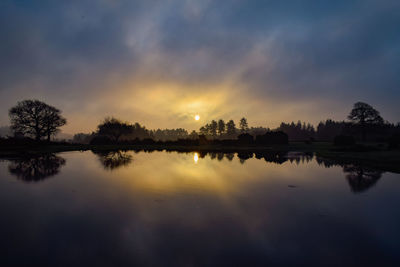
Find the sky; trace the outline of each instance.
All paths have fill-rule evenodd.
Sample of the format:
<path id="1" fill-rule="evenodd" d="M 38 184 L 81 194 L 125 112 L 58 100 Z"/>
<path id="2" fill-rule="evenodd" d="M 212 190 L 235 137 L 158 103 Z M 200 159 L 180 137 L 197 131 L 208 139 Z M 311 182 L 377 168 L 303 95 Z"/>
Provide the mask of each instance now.
<path id="1" fill-rule="evenodd" d="M 251 126 L 277 127 L 281 121 L 306 121 L 315 124 L 328 118 L 344 121 L 356 101 L 367 102 L 381 112 L 382 117 L 391 122 L 400 122 L 400 0 L 331 1 L 299 0 L 286 1 L 248 0 L 63 0 L 0 0 L 0 125 L 9 125 L 8 110 L 19 101 L 26 99 L 38 99 L 61 109 L 69 123 L 61 129 L 66 133 L 91 132 L 104 117 L 113 116 L 131 122 L 138 122 L 149 128 L 177 128 L 196 129 L 213 119 L 238 120 L 244 115 Z M 193 120 L 196 113 L 202 118 L 198 121 Z"/>

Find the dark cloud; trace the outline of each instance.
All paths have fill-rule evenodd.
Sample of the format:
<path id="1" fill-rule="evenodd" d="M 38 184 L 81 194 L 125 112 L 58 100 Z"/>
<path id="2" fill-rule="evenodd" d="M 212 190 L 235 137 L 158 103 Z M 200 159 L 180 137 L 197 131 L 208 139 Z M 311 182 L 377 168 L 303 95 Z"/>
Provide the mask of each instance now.
<path id="1" fill-rule="evenodd" d="M 400 89 L 400 37 L 398 33 L 400 6 L 398 1 L 295 1 L 246 1 L 242 0 L 222 1 L 145 1 L 109 0 L 95 1 L 17 1 L 7 0 L 0 3 L 0 32 L 2 39 L 0 46 L 0 84 L 1 124 L 7 123 L 7 110 L 12 103 L 26 97 L 42 98 L 60 106 L 68 113 L 83 107 L 88 101 L 96 103 L 106 91 L 117 90 L 119 85 L 142 77 L 149 77 L 156 82 L 171 81 L 187 85 L 201 83 L 216 84 L 229 78 L 242 87 L 242 94 L 258 99 L 274 100 L 285 105 L 302 105 L 315 102 L 315 110 L 325 107 L 336 107 L 336 109 L 323 111 L 323 115 L 336 112 L 342 118 L 354 101 L 363 100 L 377 106 L 388 120 L 398 121 L 400 113 L 396 102 Z M 310 121 L 322 119 L 314 116 Z"/>

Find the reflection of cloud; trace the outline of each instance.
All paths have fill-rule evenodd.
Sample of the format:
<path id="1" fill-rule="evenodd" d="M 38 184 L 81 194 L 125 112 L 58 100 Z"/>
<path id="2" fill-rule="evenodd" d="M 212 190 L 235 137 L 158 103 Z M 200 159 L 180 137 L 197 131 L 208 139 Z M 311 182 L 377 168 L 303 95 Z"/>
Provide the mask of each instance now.
<path id="1" fill-rule="evenodd" d="M 375 218 L 378 213 L 381 222 L 391 222 L 392 212 L 382 212 L 381 205 L 359 205 L 359 212 L 354 215 L 354 205 L 343 205 L 349 198 L 342 198 L 343 181 L 334 178 L 342 171 L 338 167 L 334 173 L 318 166 L 313 162 L 306 165 L 284 164 L 269 164 L 263 160 L 249 159 L 244 166 L 237 161 L 219 160 L 220 153 L 212 160 L 211 155 L 199 160 L 199 164 L 193 164 L 193 155 L 161 152 L 135 154 L 135 164 L 116 172 L 108 172 L 99 166 L 97 156 L 89 152 L 78 153 L 67 153 L 69 166 L 63 172 L 63 178 L 51 186 L 42 186 L 39 191 L 14 190 L 7 192 L 7 186 L 1 188 L 2 204 L 2 210 L 9 211 L 2 221 L 2 249 L 1 266 L 17 265 L 58 266 L 62 255 L 63 265 L 74 266 L 84 265 L 89 262 L 94 266 L 139 266 L 143 265 L 160 266 L 238 266 L 298 265 L 319 266 L 322 259 L 329 258 L 332 265 L 341 265 L 355 260 L 362 265 L 370 265 L 371 259 L 379 265 L 384 254 L 389 260 L 396 259 L 396 248 L 389 251 L 370 229 L 376 229 L 376 225 L 371 225 L 369 218 Z M 399 232 L 394 220 L 390 229 L 383 237 L 391 237 L 396 245 L 392 229 Z M 353 215 L 351 224 L 343 224 L 343 214 Z M 10 240 L 16 240 L 20 241 L 17 249 L 10 249 Z M 296 191 L 286 187 L 294 181 L 301 187 Z M 321 208 L 328 215 L 322 218 L 316 211 Z M 363 242 L 367 238 L 378 242 Z M 310 257 L 315 251 L 319 257 Z M 363 256 L 355 259 L 355 253 Z"/>
<path id="2" fill-rule="evenodd" d="M 61 166 L 65 165 L 66 162 L 64 158 L 57 156 L 54 154 L 45 154 L 43 155 L 32 155 L 25 157 L 11 160 L 11 162 L 8 168 L 10 173 L 23 181 L 28 182 L 37 182 L 45 179 L 55 175 L 59 173 Z"/>

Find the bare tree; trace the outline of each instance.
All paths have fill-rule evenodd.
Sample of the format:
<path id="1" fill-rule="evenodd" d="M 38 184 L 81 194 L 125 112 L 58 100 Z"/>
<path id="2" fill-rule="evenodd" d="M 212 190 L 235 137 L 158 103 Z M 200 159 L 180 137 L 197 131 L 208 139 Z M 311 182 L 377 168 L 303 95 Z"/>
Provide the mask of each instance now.
<path id="1" fill-rule="evenodd" d="M 9 113 L 11 124 L 11 128 L 14 133 L 25 135 L 32 136 L 38 141 L 43 137 L 47 137 L 47 140 L 50 141 L 51 136 L 58 132 L 60 127 L 66 124 L 66 119 L 61 116 L 61 111 L 56 108 L 38 100 L 23 100 L 25 101 L 18 102 L 16 106 L 12 107 L 9 111 Z"/>

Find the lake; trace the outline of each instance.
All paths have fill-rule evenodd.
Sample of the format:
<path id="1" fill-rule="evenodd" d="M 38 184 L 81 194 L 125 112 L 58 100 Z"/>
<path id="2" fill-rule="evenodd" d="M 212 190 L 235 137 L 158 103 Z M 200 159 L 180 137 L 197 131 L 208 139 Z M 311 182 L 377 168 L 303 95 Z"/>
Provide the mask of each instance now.
<path id="1" fill-rule="evenodd" d="M 113 151 L 88 151 L 41 155 L 0 161 L 0 243 L 1 249 L 0 266 L 218 266 L 315 265 L 332 266 L 400 266 L 400 174 L 380 171 L 351 164 L 342 165 L 307 154 L 295 153 L 198 153 Z"/>

